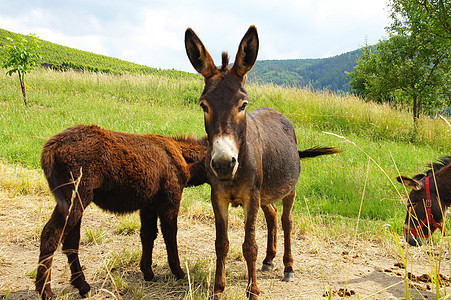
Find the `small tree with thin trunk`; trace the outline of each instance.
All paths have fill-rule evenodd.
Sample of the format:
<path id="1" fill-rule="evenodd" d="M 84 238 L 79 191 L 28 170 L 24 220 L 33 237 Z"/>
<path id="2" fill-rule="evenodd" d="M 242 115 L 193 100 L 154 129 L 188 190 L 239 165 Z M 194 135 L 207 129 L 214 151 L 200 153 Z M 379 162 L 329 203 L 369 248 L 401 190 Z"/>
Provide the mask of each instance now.
<path id="1" fill-rule="evenodd" d="M 34 67 L 41 58 L 38 52 L 39 47 L 37 38 L 33 33 L 24 37 L 19 37 L 15 39 L 8 37 L 9 43 L 1 47 L 2 49 L 2 68 L 9 70 L 5 73 L 11 76 L 17 72 L 18 74 L 25 105 L 27 106 L 28 104 L 24 79 L 25 74 L 34 68 Z"/>

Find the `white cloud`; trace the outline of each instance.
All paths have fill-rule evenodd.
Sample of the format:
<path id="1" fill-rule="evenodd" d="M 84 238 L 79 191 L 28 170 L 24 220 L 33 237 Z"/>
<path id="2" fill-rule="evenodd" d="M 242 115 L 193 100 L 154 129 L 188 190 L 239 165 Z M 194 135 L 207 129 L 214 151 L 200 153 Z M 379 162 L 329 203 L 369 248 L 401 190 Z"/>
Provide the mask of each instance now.
<path id="1" fill-rule="evenodd" d="M 384 27 L 389 26 L 387 6 L 388 0 L 363 1 L 355 0 L 329 1 L 305 0 L 259 0 L 218 2 L 203 0 L 193 0 L 187 3 L 174 0 L 158 0 L 152 1 L 134 0 L 128 1 L 108 0 L 89 1 L 81 0 L 69 0 L 60 2 L 21 0 L 12 1 L 0 0 L 0 28 L 25 34 L 35 33 L 41 38 L 56 43 L 80 49 L 124 59 L 159 68 L 173 68 L 194 72 L 186 56 L 183 43 L 185 28 L 192 27 L 202 40 L 214 59 L 219 63 L 221 51 L 229 51 L 232 62 L 238 45 L 249 25 L 255 24 L 259 32 L 260 44 L 259 59 L 276 59 L 322 57 L 335 55 L 361 47 L 367 36 L 369 43 L 374 43 L 384 35 Z"/>

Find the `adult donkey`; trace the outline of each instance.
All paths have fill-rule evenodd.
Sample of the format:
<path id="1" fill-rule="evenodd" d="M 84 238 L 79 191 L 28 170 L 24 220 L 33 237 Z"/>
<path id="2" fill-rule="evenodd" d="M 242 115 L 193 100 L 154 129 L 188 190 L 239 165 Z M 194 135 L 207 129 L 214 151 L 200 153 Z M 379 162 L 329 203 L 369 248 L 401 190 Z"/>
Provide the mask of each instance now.
<path id="1" fill-rule="evenodd" d="M 431 165 L 431 169 L 427 170 L 424 174 L 418 174 L 411 178 L 403 176 L 398 176 L 396 180 L 411 189 L 407 203 L 407 214 L 403 228 L 406 240 L 411 246 L 421 246 L 424 240 L 432 235 L 437 228 L 444 234 L 443 222 L 446 212 L 451 205 L 451 156 L 446 156 L 441 158 L 438 162 Z"/>
<path id="2" fill-rule="evenodd" d="M 241 41 L 233 67 L 229 69 L 227 52 L 222 54 L 222 67 L 218 69 L 204 46 L 192 29 L 188 28 L 185 34 L 185 45 L 188 56 L 193 66 L 205 79 L 205 87 L 200 99 L 200 105 L 204 111 L 204 120 L 209 143 L 206 159 L 207 176 L 211 185 L 211 200 L 215 216 L 216 234 L 215 246 L 217 259 L 214 290 L 215 298 L 221 295 L 225 287 L 225 260 L 229 247 L 228 232 L 228 207 L 242 205 L 245 213 L 245 238 L 242 248 L 248 270 L 248 296 L 256 300 L 260 292 L 257 285 L 256 272 L 257 246 L 255 232 L 258 209 L 262 206 L 268 227 L 268 237 L 266 257 L 263 262 L 263 271 L 273 266 L 276 248 L 277 210 L 274 202 L 283 199 L 282 225 L 284 232 L 284 281 L 294 281 L 293 260 L 291 249 L 292 216 L 291 212 L 295 196 L 295 188 L 300 172 L 300 158 L 336 153 L 340 151 L 334 148 L 314 148 L 298 152 L 294 128 L 290 121 L 280 113 L 270 108 L 260 108 L 247 114 L 248 95 L 244 87 L 246 76 L 256 61 L 259 43 L 256 27 L 251 26 Z"/>

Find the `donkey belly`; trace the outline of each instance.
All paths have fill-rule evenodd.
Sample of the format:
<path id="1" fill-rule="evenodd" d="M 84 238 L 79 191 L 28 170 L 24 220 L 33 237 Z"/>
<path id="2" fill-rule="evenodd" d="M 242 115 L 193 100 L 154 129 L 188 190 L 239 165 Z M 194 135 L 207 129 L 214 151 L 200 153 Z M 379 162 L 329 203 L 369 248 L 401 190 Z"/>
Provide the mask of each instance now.
<path id="1" fill-rule="evenodd" d="M 291 157 L 285 157 L 288 159 L 277 162 L 272 161 L 270 166 L 264 168 L 264 177 L 261 192 L 261 204 L 264 205 L 280 200 L 290 193 L 295 189 L 300 173 L 300 164 L 298 152 L 296 150 Z"/>
<path id="2" fill-rule="evenodd" d="M 132 191 L 126 191 L 119 189 L 114 189 L 109 191 L 101 190 L 95 190 L 93 202 L 101 208 L 107 211 L 120 214 L 125 213 L 129 213 L 141 209 L 144 205 L 144 199 Z"/>
<path id="3" fill-rule="evenodd" d="M 257 125 L 257 130 L 263 146 L 262 156 L 263 178 L 261 193 L 261 201 L 263 205 L 278 201 L 294 190 L 300 174 L 300 162 L 295 133 L 293 125 L 285 116 L 273 109 L 264 107 L 256 110 L 251 113 Z"/>

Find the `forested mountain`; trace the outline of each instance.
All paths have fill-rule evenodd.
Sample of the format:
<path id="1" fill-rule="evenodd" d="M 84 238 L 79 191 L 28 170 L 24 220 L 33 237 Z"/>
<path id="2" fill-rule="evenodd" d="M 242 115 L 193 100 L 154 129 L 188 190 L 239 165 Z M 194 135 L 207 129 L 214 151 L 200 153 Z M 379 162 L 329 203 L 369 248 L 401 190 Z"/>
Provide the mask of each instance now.
<path id="1" fill-rule="evenodd" d="M 257 61 L 254 67 L 248 76 L 251 82 L 266 83 L 272 83 L 277 85 L 294 86 L 310 86 L 316 89 L 328 89 L 337 92 L 349 92 L 350 88 L 348 81 L 348 75 L 344 72 L 352 72 L 359 56 L 362 52 L 361 49 L 328 58 L 320 59 L 301 59 L 279 60 L 265 60 Z"/>
<path id="2" fill-rule="evenodd" d="M 328 89 L 337 92 L 349 92 L 350 88 L 345 71 L 352 72 L 361 50 L 357 50 L 329 58 L 317 59 L 264 60 L 258 60 L 248 76 L 250 82 L 265 83 L 272 83 L 278 85 L 303 87 L 308 86 L 318 89 Z M 154 73 L 164 73 L 170 76 L 198 76 L 194 74 L 173 70 L 162 70 L 114 58 L 75 49 L 63 46 L 46 41 L 40 40 L 39 45 L 43 63 L 70 68 L 100 72 L 118 74 L 126 72 L 131 73 L 151 74 Z M 8 42 L 6 37 L 16 38 L 20 38 L 21 35 L 6 30 L 0 29 L 0 47 Z"/>

